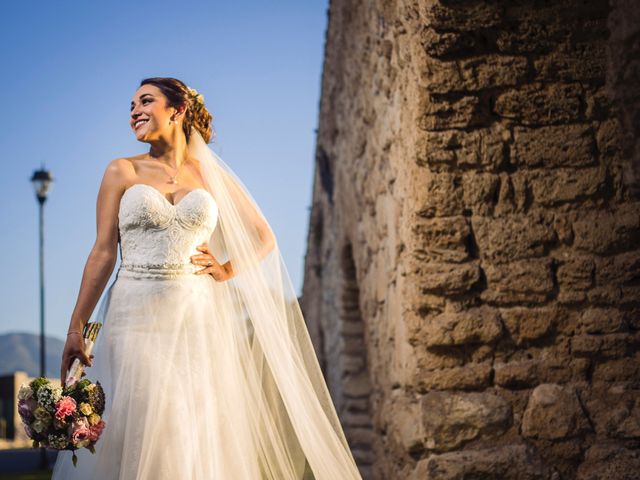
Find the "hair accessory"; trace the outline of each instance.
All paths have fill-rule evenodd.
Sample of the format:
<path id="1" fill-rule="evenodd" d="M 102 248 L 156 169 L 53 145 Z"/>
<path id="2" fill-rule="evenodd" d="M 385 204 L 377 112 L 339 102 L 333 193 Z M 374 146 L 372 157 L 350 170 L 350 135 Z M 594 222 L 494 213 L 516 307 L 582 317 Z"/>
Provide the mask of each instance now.
<path id="1" fill-rule="evenodd" d="M 202 105 L 204 105 L 204 96 L 191 87 L 187 87 L 187 89 L 194 101 Z"/>

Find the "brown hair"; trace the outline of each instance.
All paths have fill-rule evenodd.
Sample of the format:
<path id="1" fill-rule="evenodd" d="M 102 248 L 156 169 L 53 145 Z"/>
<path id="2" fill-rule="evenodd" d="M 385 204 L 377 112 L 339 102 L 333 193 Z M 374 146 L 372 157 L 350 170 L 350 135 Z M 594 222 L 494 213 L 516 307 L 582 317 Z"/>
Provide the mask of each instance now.
<path id="1" fill-rule="evenodd" d="M 189 88 L 185 83 L 175 78 L 169 77 L 150 77 L 142 80 L 140 86 L 147 84 L 153 85 L 160 89 L 167 99 L 167 105 L 176 108 L 186 103 L 187 107 L 183 124 L 183 129 L 187 142 L 189 141 L 190 133 L 192 125 L 201 135 L 207 144 L 214 135 L 212 124 L 213 117 L 203 103 L 198 102 L 194 96 L 190 93 Z"/>

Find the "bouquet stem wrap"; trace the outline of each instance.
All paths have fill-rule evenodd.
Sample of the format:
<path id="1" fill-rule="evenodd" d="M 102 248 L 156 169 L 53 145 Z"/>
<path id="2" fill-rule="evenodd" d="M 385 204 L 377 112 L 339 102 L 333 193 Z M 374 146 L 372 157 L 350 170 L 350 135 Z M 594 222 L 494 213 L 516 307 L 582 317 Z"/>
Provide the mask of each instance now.
<path id="1" fill-rule="evenodd" d="M 88 322 L 83 329 L 83 336 L 85 347 L 85 353 L 90 356 L 102 324 L 97 322 Z M 68 371 L 65 381 L 65 386 L 71 386 L 80 380 L 85 367 L 83 363 L 77 358 L 75 358 Z"/>

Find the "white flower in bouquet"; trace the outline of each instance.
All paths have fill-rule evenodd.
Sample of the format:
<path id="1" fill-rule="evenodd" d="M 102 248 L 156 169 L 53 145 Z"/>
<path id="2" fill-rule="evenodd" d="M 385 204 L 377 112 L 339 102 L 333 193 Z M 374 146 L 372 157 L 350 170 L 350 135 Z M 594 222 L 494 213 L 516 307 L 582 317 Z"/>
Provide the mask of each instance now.
<path id="1" fill-rule="evenodd" d="M 41 386 L 38 390 L 37 397 L 38 403 L 50 411 L 54 411 L 56 402 L 61 398 L 62 393 L 62 389 L 58 387 L 55 387 L 49 384 Z"/>
<path id="2" fill-rule="evenodd" d="M 50 447 L 56 449 L 65 449 L 68 445 L 68 439 L 66 434 L 48 434 L 48 442 Z"/>
<path id="3" fill-rule="evenodd" d="M 22 384 L 19 390 L 18 395 L 18 400 L 27 400 L 33 398 L 33 391 L 29 384 L 25 383 L 26 384 Z"/>
<path id="4" fill-rule="evenodd" d="M 41 433 L 45 431 L 47 428 L 47 424 L 42 421 L 43 420 L 36 419 L 35 421 L 31 423 L 31 429 L 37 433 Z"/>

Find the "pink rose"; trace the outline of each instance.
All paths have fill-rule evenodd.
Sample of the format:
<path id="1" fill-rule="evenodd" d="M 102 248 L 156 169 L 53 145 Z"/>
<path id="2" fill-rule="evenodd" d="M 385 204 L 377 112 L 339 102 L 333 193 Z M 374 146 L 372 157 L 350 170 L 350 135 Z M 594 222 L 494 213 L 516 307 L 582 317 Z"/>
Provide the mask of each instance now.
<path id="1" fill-rule="evenodd" d="M 77 405 L 75 400 L 69 396 L 63 396 L 56 404 L 56 408 L 55 417 L 60 420 L 62 420 L 67 416 L 72 415 L 76 410 Z"/>
<path id="2" fill-rule="evenodd" d="M 106 425 L 104 421 L 100 420 L 96 425 L 93 425 L 89 426 L 90 434 L 89 433 L 89 438 L 91 442 L 96 442 L 100 436 Z"/>
<path id="3" fill-rule="evenodd" d="M 72 423 L 70 430 L 71 430 L 70 437 L 71 442 L 76 446 L 80 448 L 86 446 L 90 443 L 89 437 L 91 433 L 86 419 L 82 418 Z"/>

